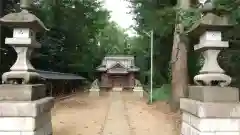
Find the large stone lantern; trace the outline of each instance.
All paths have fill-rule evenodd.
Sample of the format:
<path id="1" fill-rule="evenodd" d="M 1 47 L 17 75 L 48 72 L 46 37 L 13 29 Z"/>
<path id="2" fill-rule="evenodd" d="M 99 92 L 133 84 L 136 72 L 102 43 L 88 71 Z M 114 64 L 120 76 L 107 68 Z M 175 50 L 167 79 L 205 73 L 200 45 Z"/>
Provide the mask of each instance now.
<path id="1" fill-rule="evenodd" d="M 17 53 L 17 59 L 15 63 L 11 68 L 11 71 L 3 74 L 2 79 L 4 84 L 0 85 L 0 135 L 52 135 L 51 110 L 54 104 L 54 101 L 52 97 L 46 97 L 46 88 L 44 84 L 38 84 L 39 75 L 38 75 L 33 67 L 30 62 L 30 57 L 32 52 L 34 48 L 40 48 L 41 46 L 36 40 L 36 32 L 40 32 L 46 30 L 46 29 L 42 22 L 34 15 L 27 10 L 30 8 L 31 1 L 21 0 L 21 5 L 22 11 L 18 13 L 11 13 L 1 18 L 0 19 L 0 25 L 9 27 L 13 29 L 13 38 L 6 38 L 5 43 L 10 45 L 14 48 Z"/>
<path id="2" fill-rule="evenodd" d="M 220 67 L 217 61 L 218 54 L 225 48 L 229 47 L 228 41 L 224 41 L 222 37 L 224 32 L 229 31 L 233 26 L 229 21 L 227 12 L 223 10 L 222 11 L 218 10 L 214 7 L 213 0 L 208 1 L 200 0 L 198 2 L 203 4 L 200 8 L 202 11 L 202 19 L 195 23 L 191 30 L 188 32 L 190 37 L 194 37 L 199 39 L 199 43 L 194 46 L 194 50 L 201 52 L 204 58 L 204 64 L 202 68 L 199 72 L 194 78 L 195 86 L 189 86 L 188 91 L 189 94 L 188 97 L 180 99 L 180 106 L 182 113 L 182 122 L 181 135 L 234 135 L 240 133 L 240 115 L 239 92 L 238 90 L 239 89 L 227 86 L 231 83 L 231 77 L 225 74 L 224 70 Z"/>
<path id="3" fill-rule="evenodd" d="M 34 15 L 27 10 L 25 9 L 30 8 L 29 2 L 24 2 L 27 0 L 22 0 L 21 6 L 22 10 L 21 12 L 17 13 L 12 13 L 7 15 L 0 19 L 0 22 L 3 26 L 7 26 L 13 28 L 13 37 L 11 38 L 7 38 L 5 39 L 5 43 L 10 45 L 14 48 L 17 53 L 17 59 L 15 63 L 11 68 L 11 71 L 3 74 L 2 79 L 3 83 L 19 83 L 26 84 L 36 80 L 40 77 L 39 76 L 35 71 L 35 69 L 30 62 L 30 60 L 31 54 L 34 48 L 39 48 L 42 46 L 36 40 L 36 32 L 39 32 L 47 30 L 43 23 Z"/>
<path id="4" fill-rule="evenodd" d="M 228 23 L 228 18 L 227 20 L 225 16 L 219 16 L 213 13 L 206 13 L 199 22 L 196 22 L 192 29 L 193 30 L 188 33 L 191 35 L 199 38 L 199 43 L 194 46 L 194 50 L 201 52 L 204 58 L 204 64 L 202 68 L 199 72 L 199 74 L 194 77 L 194 82 L 198 85 L 205 85 L 210 86 L 214 85 L 223 86 L 228 86 L 231 82 L 231 77 L 227 75 L 223 74 L 226 72 L 219 66 L 217 59 L 218 55 L 222 49 L 230 47 L 228 41 L 223 41 L 222 38 L 222 33 L 232 28 L 232 25 Z"/>

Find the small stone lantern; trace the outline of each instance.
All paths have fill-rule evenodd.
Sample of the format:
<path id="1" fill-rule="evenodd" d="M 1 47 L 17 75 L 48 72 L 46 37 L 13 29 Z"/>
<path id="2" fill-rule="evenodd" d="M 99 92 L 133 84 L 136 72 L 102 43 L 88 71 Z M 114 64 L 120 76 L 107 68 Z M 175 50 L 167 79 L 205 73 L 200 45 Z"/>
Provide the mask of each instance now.
<path id="1" fill-rule="evenodd" d="M 39 48 L 42 46 L 36 40 L 36 32 L 39 32 L 47 30 L 47 29 L 44 25 L 41 20 L 27 10 L 29 8 L 30 8 L 29 2 L 24 2 L 27 0 L 21 0 L 21 5 L 22 11 L 18 13 L 11 13 L 5 16 L 0 19 L 0 24 L 4 26 L 12 27 L 13 29 L 13 37 L 11 38 L 7 38 L 5 39 L 5 43 L 10 45 L 14 48 L 17 53 L 17 59 L 15 63 L 11 68 L 11 72 L 7 72 L 2 75 L 2 79 L 3 83 L 7 83 L 26 84 L 34 81 L 35 80 L 39 79 L 39 75 L 35 72 L 35 68 L 32 65 L 30 61 L 31 54 L 34 49 L 35 48 Z"/>

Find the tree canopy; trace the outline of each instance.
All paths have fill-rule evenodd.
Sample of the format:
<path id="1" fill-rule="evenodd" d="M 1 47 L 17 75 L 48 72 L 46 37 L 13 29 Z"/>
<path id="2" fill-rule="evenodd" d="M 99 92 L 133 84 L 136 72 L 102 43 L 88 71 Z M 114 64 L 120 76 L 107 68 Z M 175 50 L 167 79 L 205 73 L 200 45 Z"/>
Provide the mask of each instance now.
<path id="1" fill-rule="evenodd" d="M 91 80 L 95 78 L 95 70 L 98 65 L 106 54 L 113 54 L 126 53 L 128 50 L 127 36 L 124 30 L 115 23 L 110 21 L 109 11 L 103 8 L 103 3 L 97 0 L 50 0 L 42 0 L 40 1 L 36 0 L 34 3 L 34 7 L 31 11 L 39 17 L 50 30 L 46 32 L 38 34 L 38 39 L 42 45 L 42 49 L 36 50 L 33 54 L 32 63 L 36 68 L 44 70 L 53 71 L 75 73 L 83 76 Z M 4 38 L 7 36 L 12 36 L 10 28 L 4 28 L 2 38 L 2 48 L 4 48 L 8 51 L 3 54 L 2 52 L 2 60 L 8 59 L 10 61 L 2 61 L 3 65 L 1 72 L 6 72 L 14 62 L 16 58 L 16 55 L 12 48 L 7 45 L 4 45 Z M 19 11 L 19 0 L 14 0 L 10 1 L 4 1 L 3 5 L 4 15 L 11 12 L 15 12 Z"/>

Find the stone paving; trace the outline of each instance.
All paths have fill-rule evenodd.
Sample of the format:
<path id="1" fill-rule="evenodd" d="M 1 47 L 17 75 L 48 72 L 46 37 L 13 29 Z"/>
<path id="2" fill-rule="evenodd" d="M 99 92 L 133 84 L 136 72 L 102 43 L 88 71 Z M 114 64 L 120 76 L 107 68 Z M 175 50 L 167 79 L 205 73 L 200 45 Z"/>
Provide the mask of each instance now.
<path id="1" fill-rule="evenodd" d="M 128 118 L 127 113 L 124 107 L 124 103 L 120 92 L 112 92 L 111 95 L 111 103 L 107 117 L 106 122 L 104 126 L 103 134 L 101 135 L 131 135 L 131 131 L 128 123 L 127 116 Z"/>
<path id="2" fill-rule="evenodd" d="M 54 135 L 178 135 L 175 129 L 175 119 L 173 119 L 175 114 L 170 113 L 165 110 L 167 110 L 165 105 L 160 105 L 160 109 L 155 105 L 150 106 L 146 104 L 146 100 L 142 99 L 135 99 L 128 93 L 124 94 L 120 92 L 111 92 L 100 95 L 102 97 L 94 98 L 90 98 L 82 93 L 67 99 L 57 102 L 54 108 L 52 113 L 53 121 L 53 127 Z"/>

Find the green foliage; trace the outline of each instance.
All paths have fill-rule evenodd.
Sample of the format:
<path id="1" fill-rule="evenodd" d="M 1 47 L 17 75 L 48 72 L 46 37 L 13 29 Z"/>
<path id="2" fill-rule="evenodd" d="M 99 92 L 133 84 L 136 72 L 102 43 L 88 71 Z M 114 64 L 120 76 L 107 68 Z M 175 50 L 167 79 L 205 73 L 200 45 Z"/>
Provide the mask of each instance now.
<path id="1" fill-rule="evenodd" d="M 102 52 L 100 53 L 105 54 L 113 55 L 116 54 L 127 54 L 129 53 L 127 49 L 130 49 L 130 45 L 128 43 L 128 36 L 129 35 L 125 34 L 125 30 L 121 28 L 114 22 L 109 22 L 106 27 L 102 30 L 101 31 L 99 37 L 99 47 Z"/>
<path id="2" fill-rule="evenodd" d="M 150 41 L 147 39 L 146 39 L 147 37 L 140 36 L 138 37 L 132 37 L 128 39 L 128 43 L 129 43 L 131 48 L 129 52 L 129 54 L 134 55 L 135 57 L 135 65 L 139 67 L 141 71 L 138 77 L 141 82 L 147 85 L 148 84 L 150 83 L 150 43 L 149 45 Z"/>
<path id="3" fill-rule="evenodd" d="M 169 62 L 171 57 L 171 53 L 173 38 L 173 32 L 176 20 L 176 11 L 174 7 L 174 2 L 170 1 L 159 1 L 153 0 L 155 1 L 137 0 L 130 0 L 133 8 L 133 12 L 135 15 L 135 19 L 138 25 L 134 28 L 140 36 L 134 38 L 135 42 L 130 45 L 135 46 L 132 51 L 136 53 L 136 64 L 140 67 L 142 72 L 141 75 L 141 81 L 146 83 L 146 76 L 150 79 L 150 38 L 148 34 L 150 34 L 150 30 L 154 30 L 153 61 L 154 74 L 153 75 L 153 81 L 154 87 L 160 86 L 165 83 L 168 83 L 170 79 L 168 73 L 169 75 Z M 148 79 L 148 85 L 150 80 Z"/>
<path id="4" fill-rule="evenodd" d="M 217 10 L 221 10 L 229 12 L 231 12 L 235 10 L 239 9 L 240 1 L 238 0 L 214 0 L 214 6 Z"/>
<path id="5" fill-rule="evenodd" d="M 188 31 L 193 25 L 194 24 L 201 19 L 201 14 L 200 10 L 192 8 L 190 8 L 186 10 L 184 9 L 177 9 L 177 14 L 179 23 L 183 24 L 184 28 L 184 31 Z"/>
<path id="6" fill-rule="evenodd" d="M 225 11 L 223 12 L 228 12 L 229 15 L 230 13 L 230 19 L 232 19 L 232 20 L 235 24 L 239 24 L 240 20 L 239 21 L 240 17 L 240 1 L 238 0 L 215 0 L 214 3 L 214 8 L 215 6 L 216 10 Z"/>
<path id="7" fill-rule="evenodd" d="M 34 61 L 36 67 L 47 70 L 52 70 L 62 72 L 68 72 L 77 73 L 93 80 L 94 76 L 95 69 L 101 57 L 98 56 L 98 47 L 97 45 L 98 41 L 97 37 L 102 29 L 103 29 L 108 25 L 108 21 L 109 15 L 107 11 L 101 7 L 101 3 L 96 0 L 74 1 L 59 0 L 55 3 L 51 3 L 47 0 L 43 0 L 39 6 L 37 12 L 37 14 L 44 22 L 50 29 L 50 31 L 44 34 L 41 39 L 43 46 L 40 51 L 42 56 L 46 57 L 40 57 Z"/>
<path id="8" fill-rule="evenodd" d="M 160 87 L 156 88 L 153 89 L 152 98 L 152 100 L 153 102 L 158 101 L 165 101 L 170 99 L 171 93 L 171 85 L 169 84 L 164 84 Z M 149 101 L 148 101 L 150 104 L 150 98 L 152 97 L 149 97 Z"/>

